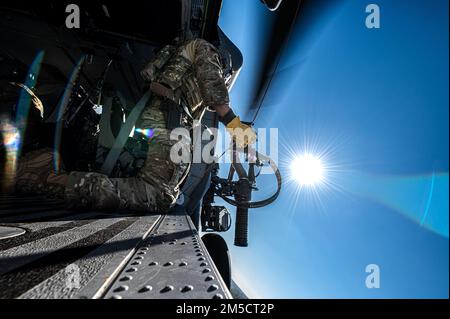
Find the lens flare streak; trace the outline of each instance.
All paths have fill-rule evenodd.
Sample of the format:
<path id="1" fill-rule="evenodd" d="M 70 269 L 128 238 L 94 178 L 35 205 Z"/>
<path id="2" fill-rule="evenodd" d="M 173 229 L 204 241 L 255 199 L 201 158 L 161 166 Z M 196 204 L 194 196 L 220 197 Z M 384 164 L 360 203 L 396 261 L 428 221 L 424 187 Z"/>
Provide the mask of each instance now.
<path id="1" fill-rule="evenodd" d="M 135 132 L 143 135 L 149 139 L 151 139 L 154 135 L 154 130 L 152 129 L 143 129 L 137 128 L 136 127 Z"/>
<path id="2" fill-rule="evenodd" d="M 19 136 L 25 136 L 27 122 L 31 104 L 32 100 L 32 95 L 27 91 L 35 87 L 45 53 L 41 50 L 36 56 L 31 65 L 29 69 L 28 76 L 24 81 L 24 85 L 20 85 L 22 88 L 19 99 L 17 104 L 17 108 L 15 122 L 15 126 L 19 131 Z M 20 156 L 21 149 L 21 145 L 19 144 L 17 151 L 17 156 Z M 20 144 L 22 142 L 19 138 L 19 142 Z"/>
<path id="3" fill-rule="evenodd" d="M 6 150 L 6 156 L 4 166 L 4 171 L 2 185 L 2 189 L 7 192 L 11 191 L 13 189 L 16 172 L 17 160 L 18 156 L 18 152 L 20 145 L 20 133 L 18 129 L 12 124 L 5 120 L 0 123 L 0 132 L 1 130 L 3 144 Z"/>
<path id="4" fill-rule="evenodd" d="M 62 133 L 64 126 L 64 117 L 66 110 L 68 104 L 76 81 L 86 58 L 86 56 L 82 56 L 74 69 L 72 73 L 69 81 L 66 87 L 63 95 L 58 106 L 58 111 L 56 121 L 56 127 L 54 139 L 54 169 L 57 174 L 59 173 L 61 167 L 60 150 L 61 145 Z"/>

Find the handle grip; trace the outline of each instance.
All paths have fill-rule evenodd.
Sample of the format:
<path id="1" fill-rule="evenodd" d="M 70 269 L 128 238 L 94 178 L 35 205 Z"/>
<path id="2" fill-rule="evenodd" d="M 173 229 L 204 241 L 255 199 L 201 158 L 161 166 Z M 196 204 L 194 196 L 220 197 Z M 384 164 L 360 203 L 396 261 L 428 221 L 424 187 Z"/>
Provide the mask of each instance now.
<path id="1" fill-rule="evenodd" d="M 235 240 L 234 242 L 235 246 L 242 247 L 247 247 L 248 245 L 248 208 L 239 208 L 241 207 L 237 208 L 236 216 L 235 235 Z"/>
<path id="2" fill-rule="evenodd" d="M 240 247 L 248 247 L 248 205 L 238 205 L 236 212 L 235 236 L 235 240 L 234 245 Z M 238 203 L 247 204 L 251 199 L 251 189 L 249 181 L 247 178 L 241 178 L 236 185 L 237 191 L 235 195 L 235 198 Z"/>

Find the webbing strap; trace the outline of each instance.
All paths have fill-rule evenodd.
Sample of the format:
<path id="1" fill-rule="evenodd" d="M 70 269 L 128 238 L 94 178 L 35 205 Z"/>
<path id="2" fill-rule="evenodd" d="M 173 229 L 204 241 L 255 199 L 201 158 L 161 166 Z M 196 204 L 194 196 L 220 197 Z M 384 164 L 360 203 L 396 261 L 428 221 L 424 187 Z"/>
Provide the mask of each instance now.
<path id="1" fill-rule="evenodd" d="M 101 168 L 101 173 L 106 175 L 110 175 L 113 170 L 116 163 L 122 151 L 133 128 L 151 96 L 151 92 L 147 90 L 147 92 L 139 101 L 132 110 L 123 126 L 120 131 Z"/>
<path id="2" fill-rule="evenodd" d="M 100 146 L 110 149 L 114 145 L 115 138 L 112 132 L 111 125 L 112 102 L 113 98 L 111 97 L 105 97 L 103 103 L 101 116 L 99 126 L 99 140 L 98 142 Z"/>

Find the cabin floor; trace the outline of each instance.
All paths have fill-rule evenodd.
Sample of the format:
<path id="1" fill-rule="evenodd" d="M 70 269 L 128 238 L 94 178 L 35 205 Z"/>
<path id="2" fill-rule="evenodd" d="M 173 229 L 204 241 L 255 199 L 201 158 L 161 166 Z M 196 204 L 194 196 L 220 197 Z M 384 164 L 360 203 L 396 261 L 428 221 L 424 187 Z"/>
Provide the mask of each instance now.
<path id="1" fill-rule="evenodd" d="M 17 197 L 10 195 L 0 195 L 0 235 L 8 231 L 23 230 L 21 235 L 0 240 L 0 299 L 19 298 L 44 298 L 48 299 L 59 298 L 184 298 L 188 299 L 211 298 L 232 298 L 189 217 L 183 212 L 167 214 L 130 215 L 89 211 L 85 212 L 65 210 L 62 202 L 35 197 Z"/>

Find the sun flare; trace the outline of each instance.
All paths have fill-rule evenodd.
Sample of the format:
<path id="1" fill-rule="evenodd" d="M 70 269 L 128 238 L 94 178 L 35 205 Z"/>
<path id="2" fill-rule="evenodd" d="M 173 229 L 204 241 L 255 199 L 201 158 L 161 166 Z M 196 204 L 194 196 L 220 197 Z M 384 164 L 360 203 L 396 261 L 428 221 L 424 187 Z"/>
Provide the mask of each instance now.
<path id="1" fill-rule="evenodd" d="M 299 185 L 307 187 L 308 186 L 314 186 L 319 184 L 323 182 L 324 178 L 325 171 L 324 166 L 320 158 L 311 154 L 302 154 L 296 156 L 293 160 L 290 169 L 292 177 Z"/>

